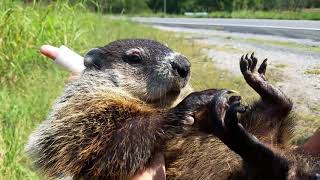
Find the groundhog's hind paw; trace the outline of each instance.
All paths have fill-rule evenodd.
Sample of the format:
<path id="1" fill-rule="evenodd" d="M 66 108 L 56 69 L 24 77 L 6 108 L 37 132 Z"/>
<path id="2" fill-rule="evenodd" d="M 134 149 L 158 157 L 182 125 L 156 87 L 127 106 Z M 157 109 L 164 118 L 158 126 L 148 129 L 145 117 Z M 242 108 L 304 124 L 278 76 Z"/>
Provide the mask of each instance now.
<path id="1" fill-rule="evenodd" d="M 240 60 L 240 68 L 243 75 L 249 84 L 255 81 L 260 80 L 266 80 L 265 75 L 267 64 L 267 59 L 264 60 L 258 69 L 258 71 L 256 71 L 256 67 L 258 60 L 254 55 L 254 53 L 252 53 L 249 58 L 248 54 L 242 56 Z"/>

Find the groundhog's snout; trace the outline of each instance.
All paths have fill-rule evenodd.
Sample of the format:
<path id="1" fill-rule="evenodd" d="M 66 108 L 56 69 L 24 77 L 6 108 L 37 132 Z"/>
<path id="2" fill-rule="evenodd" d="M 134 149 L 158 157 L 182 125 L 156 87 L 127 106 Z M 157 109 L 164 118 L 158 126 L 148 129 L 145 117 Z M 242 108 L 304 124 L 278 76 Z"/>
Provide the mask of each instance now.
<path id="1" fill-rule="evenodd" d="M 103 65 L 103 60 L 105 57 L 104 58 L 104 53 L 101 49 L 97 48 L 94 48 L 90 50 L 84 57 L 84 64 L 86 68 L 90 68 L 94 67 L 98 69 L 100 69 Z"/>
<path id="2" fill-rule="evenodd" d="M 175 61 L 170 62 L 174 72 L 182 78 L 185 78 L 189 76 L 190 72 L 190 65 L 189 61 L 185 58 L 180 58 Z"/>

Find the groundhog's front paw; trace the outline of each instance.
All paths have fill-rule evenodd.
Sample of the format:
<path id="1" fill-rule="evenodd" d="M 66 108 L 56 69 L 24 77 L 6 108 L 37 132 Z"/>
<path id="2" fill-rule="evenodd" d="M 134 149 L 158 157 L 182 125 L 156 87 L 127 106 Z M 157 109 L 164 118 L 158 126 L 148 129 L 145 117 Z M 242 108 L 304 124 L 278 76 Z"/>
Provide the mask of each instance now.
<path id="1" fill-rule="evenodd" d="M 267 64 L 267 59 L 264 60 L 260 66 L 258 70 L 256 70 L 256 67 L 258 60 L 254 55 L 254 53 L 253 52 L 249 58 L 248 55 L 248 54 L 244 56 L 244 55 L 241 57 L 240 62 L 240 68 L 243 75 L 248 84 L 252 86 L 255 86 L 255 84 L 260 83 L 262 82 L 260 81 L 266 81 L 265 75 Z"/>
<path id="2" fill-rule="evenodd" d="M 232 102 L 230 102 L 230 105 L 227 110 L 224 119 L 224 127 L 227 131 L 232 133 L 232 130 L 238 128 L 238 122 L 237 113 L 245 113 L 247 108 L 240 103 L 240 101 L 236 100 Z"/>
<path id="3" fill-rule="evenodd" d="M 222 137 L 225 133 L 227 129 L 233 125 L 233 120 L 226 119 L 226 117 L 230 117 L 233 114 L 237 115 L 237 111 L 242 113 L 246 111 L 246 107 L 240 104 L 241 97 L 239 96 L 233 96 L 229 95 L 234 92 L 233 91 L 225 90 L 219 90 L 221 91 L 217 92 L 212 101 L 209 103 L 201 117 L 197 118 L 197 122 L 199 126 L 200 131 L 202 131 L 208 133 L 212 133 L 218 136 L 218 137 Z M 237 124 L 237 120 L 236 118 L 236 122 Z"/>
<path id="4" fill-rule="evenodd" d="M 240 103 L 241 97 L 239 96 L 229 96 L 228 92 L 224 92 L 222 91 L 219 95 L 214 98 L 211 108 L 212 115 L 211 120 L 213 123 L 214 134 L 223 134 L 228 130 L 238 126 L 237 112 L 242 113 L 246 112 L 246 107 L 244 106 Z"/>
<path id="5" fill-rule="evenodd" d="M 205 108 L 213 99 L 216 94 L 217 94 L 218 90 L 214 89 L 208 89 L 210 90 L 206 90 L 198 92 L 194 92 L 189 95 L 183 100 L 174 108 L 173 109 L 174 112 L 180 116 L 181 116 L 182 122 L 183 124 L 187 124 L 191 125 L 194 124 L 194 118 L 195 114 Z"/>

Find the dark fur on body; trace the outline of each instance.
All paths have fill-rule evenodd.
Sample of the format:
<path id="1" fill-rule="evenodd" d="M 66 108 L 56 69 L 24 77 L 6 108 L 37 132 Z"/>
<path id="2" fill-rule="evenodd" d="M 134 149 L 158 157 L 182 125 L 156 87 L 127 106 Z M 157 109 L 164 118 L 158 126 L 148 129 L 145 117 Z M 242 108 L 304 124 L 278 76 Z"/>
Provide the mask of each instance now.
<path id="1" fill-rule="evenodd" d="M 86 64 L 87 68 L 80 79 L 68 85 L 64 94 L 56 104 L 49 117 L 30 138 L 27 149 L 36 166 L 43 171 L 50 177 L 70 176 L 76 178 L 130 179 L 139 170 L 143 169 L 157 152 L 165 152 L 167 179 L 303 179 L 308 176 L 313 177 L 315 173 L 319 173 L 319 157 L 308 157 L 295 151 L 289 142 L 292 135 L 293 119 L 290 115 L 292 104 L 284 94 L 266 81 L 264 76 L 266 65 L 265 60 L 259 70 L 254 70 L 258 60 L 253 56 L 241 59 L 241 70 L 248 84 L 261 96 L 261 100 L 255 103 L 244 112 L 240 110 L 239 99 L 227 96 L 228 91 L 215 89 L 192 93 L 175 107 L 174 102 L 182 94 L 181 90 L 186 89 L 188 63 L 184 57 L 173 52 L 168 48 L 156 42 L 148 40 L 124 40 L 114 42 L 107 46 L 94 51 L 95 57 L 87 57 Z M 137 63 L 136 50 L 141 57 Z M 241 115 L 237 118 L 236 114 L 241 111 Z M 251 134 L 255 135 L 260 141 L 254 138 Z M 149 64 L 143 61 L 154 61 Z M 134 57 L 130 60 L 132 53 Z"/>

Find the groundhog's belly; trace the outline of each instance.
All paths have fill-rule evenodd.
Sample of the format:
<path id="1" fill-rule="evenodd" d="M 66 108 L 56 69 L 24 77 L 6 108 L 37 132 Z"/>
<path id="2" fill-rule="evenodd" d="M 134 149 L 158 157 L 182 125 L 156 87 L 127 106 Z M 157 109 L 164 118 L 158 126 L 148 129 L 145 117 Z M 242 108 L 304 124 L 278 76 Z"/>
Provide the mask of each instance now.
<path id="1" fill-rule="evenodd" d="M 168 180 L 175 179 L 181 179 L 185 180 L 192 179 L 198 179 L 202 180 L 207 179 L 228 179 L 232 176 L 239 173 L 241 165 L 240 157 L 234 153 L 218 139 L 215 137 L 207 135 L 194 135 L 190 136 L 188 137 L 180 137 L 172 140 L 167 144 L 166 161 L 166 172 Z"/>

